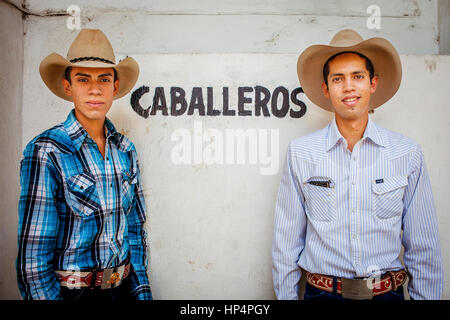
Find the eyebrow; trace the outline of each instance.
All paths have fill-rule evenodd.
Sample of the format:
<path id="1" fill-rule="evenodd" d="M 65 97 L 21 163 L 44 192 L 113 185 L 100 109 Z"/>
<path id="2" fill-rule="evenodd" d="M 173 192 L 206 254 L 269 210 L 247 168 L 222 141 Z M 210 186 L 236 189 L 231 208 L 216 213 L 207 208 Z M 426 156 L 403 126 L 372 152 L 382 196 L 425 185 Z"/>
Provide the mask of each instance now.
<path id="1" fill-rule="evenodd" d="M 82 76 L 86 77 L 91 78 L 91 75 L 83 73 L 76 73 L 75 76 Z M 105 74 L 101 74 L 97 77 L 104 77 L 111 76 L 112 78 L 112 74 L 110 73 L 103 73 Z"/>
<path id="2" fill-rule="evenodd" d="M 357 74 L 365 73 L 365 71 L 363 70 L 357 70 L 359 71 L 355 71 L 351 73 L 352 75 Z M 344 76 L 344 74 L 342 73 L 333 73 L 335 74 L 331 74 L 330 77 L 337 76 Z"/>
<path id="3" fill-rule="evenodd" d="M 76 73 L 75 76 L 78 76 L 91 77 L 91 75 L 83 73 Z"/>

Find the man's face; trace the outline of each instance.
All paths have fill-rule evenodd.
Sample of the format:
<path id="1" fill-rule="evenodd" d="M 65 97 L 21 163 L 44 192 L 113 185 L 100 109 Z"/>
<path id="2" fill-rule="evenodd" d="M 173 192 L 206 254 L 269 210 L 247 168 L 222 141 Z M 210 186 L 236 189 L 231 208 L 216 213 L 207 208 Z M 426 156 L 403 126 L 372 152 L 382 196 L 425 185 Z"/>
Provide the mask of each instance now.
<path id="1" fill-rule="evenodd" d="M 374 76 L 370 82 L 370 73 L 366 68 L 365 60 L 361 57 L 352 53 L 346 53 L 337 56 L 329 62 L 328 87 L 324 82 L 322 85 L 323 92 L 326 98 L 330 99 L 335 111 L 336 118 L 342 120 L 356 120 L 366 118 L 368 114 L 370 97 L 376 90 L 378 78 Z"/>
<path id="2" fill-rule="evenodd" d="M 65 79 L 62 80 L 65 92 L 68 96 L 73 97 L 77 119 L 81 122 L 85 122 L 95 120 L 104 120 L 113 102 L 113 97 L 117 94 L 119 86 L 119 80 L 114 81 L 114 72 L 112 68 L 93 68 L 73 67 L 70 75 L 71 83 Z"/>

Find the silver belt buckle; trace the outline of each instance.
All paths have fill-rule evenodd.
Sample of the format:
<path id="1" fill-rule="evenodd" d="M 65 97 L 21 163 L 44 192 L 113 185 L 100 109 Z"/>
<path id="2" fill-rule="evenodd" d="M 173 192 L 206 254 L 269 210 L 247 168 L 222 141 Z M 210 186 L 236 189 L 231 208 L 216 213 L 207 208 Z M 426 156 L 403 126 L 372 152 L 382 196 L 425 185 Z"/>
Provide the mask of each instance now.
<path id="1" fill-rule="evenodd" d="M 106 269 L 103 272 L 103 276 L 102 280 L 101 289 L 107 289 L 114 288 L 121 284 L 125 267 L 125 265 L 123 265 L 116 268 L 112 268 Z"/>
<path id="2" fill-rule="evenodd" d="M 371 280 L 361 279 L 346 279 L 342 278 L 341 283 L 342 297 L 347 299 L 360 300 L 371 300 L 373 297 L 373 289 L 369 288 L 368 283 Z"/>
<path id="3" fill-rule="evenodd" d="M 111 277 L 113 272 L 112 273 L 113 269 L 104 269 L 103 272 L 103 276 L 101 285 L 101 289 L 110 289 L 111 287 L 110 281 L 109 281 Z"/>

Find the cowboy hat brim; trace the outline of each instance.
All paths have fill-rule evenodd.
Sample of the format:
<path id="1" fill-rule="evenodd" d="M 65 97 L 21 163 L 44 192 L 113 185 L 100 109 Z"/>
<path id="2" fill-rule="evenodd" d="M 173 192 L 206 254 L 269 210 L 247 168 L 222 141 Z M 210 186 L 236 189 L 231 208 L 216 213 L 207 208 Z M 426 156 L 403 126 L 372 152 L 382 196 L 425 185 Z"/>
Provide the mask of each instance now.
<path id="1" fill-rule="evenodd" d="M 65 71 L 67 67 L 107 68 L 113 68 L 116 70 L 119 81 L 119 88 L 118 93 L 113 97 L 116 99 L 123 97 L 134 87 L 139 75 L 139 67 L 137 63 L 133 58 L 129 57 L 122 60 L 117 64 L 112 64 L 99 61 L 83 61 L 72 63 L 67 59 L 56 53 L 52 53 L 43 59 L 39 67 L 40 74 L 42 79 L 49 89 L 57 96 L 68 101 L 74 101 L 71 97 L 66 95 L 63 88 L 62 79 L 64 79 Z"/>
<path id="2" fill-rule="evenodd" d="M 357 52 L 367 57 L 373 63 L 375 74 L 379 79 L 376 91 L 371 96 L 369 105 L 369 109 L 372 110 L 380 106 L 392 98 L 397 91 L 401 83 L 402 71 L 400 58 L 396 50 L 388 40 L 381 38 L 372 38 L 351 46 L 346 46 L 314 45 L 307 48 L 299 57 L 297 64 L 297 71 L 300 83 L 306 95 L 313 103 L 326 110 L 333 112 L 334 108 L 331 103 L 331 100 L 326 98 L 323 93 L 322 86 L 324 82 L 323 75 L 323 67 L 327 60 L 332 56 L 339 53 L 348 51 Z"/>

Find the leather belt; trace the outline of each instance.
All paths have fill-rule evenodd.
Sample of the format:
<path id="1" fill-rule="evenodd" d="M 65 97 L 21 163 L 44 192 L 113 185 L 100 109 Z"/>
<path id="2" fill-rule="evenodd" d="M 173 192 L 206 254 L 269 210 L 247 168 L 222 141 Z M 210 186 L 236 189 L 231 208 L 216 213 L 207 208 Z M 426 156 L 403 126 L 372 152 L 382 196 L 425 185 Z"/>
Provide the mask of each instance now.
<path id="1" fill-rule="evenodd" d="M 362 299 L 370 299 L 374 296 L 380 295 L 388 292 L 392 290 L 396 290 L 403 285 L 408 277 L 407 271 L 403 270 L 393 271 L 385 273 L 381 278 L 372 277 L 374 278 L 354 279 L 337 278 L 337 293 L 342 295 L 344 298 L 361 300 Z M 316 288 L 329 292 L 333 292 L 333 277 L 324 275 L 306 272 L 306 279 L 309 284 Z"/>
<path id="2" fill-rule="evenodd" d="M 127 259 L 124 264 L 114 268 L 108 268 L 101 270 L 87 271 L 65 270 L 56 270 L 54 271 L 58 277 L 61 285 L 72 289 L 76 289 L 86 287 L 93 289 L 96 287 L 100 287 L 102 289 L 110 289 L 118 286 L 126 279 L 130 272 L 130 264 Z"/>

